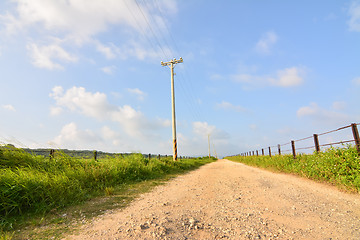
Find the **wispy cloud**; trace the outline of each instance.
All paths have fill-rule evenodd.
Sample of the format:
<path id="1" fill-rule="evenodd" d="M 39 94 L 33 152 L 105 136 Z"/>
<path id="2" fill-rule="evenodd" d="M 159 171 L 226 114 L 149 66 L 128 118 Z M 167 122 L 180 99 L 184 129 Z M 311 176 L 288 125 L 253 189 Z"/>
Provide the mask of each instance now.
<path id="1" fill-rule="evenodd" d="M 220 102 L 222 103 L 217 103 L 215 106 L 216 109 L 220 109 L 233 111 L 238 112 L 244 112 L 248 110 L 243 107 L 239 105 L 234 105 L 228 102 L 224 101 Z"/>
<path id="2" fill-rule="evenodd" d="M 162 1 L 161 8 L 162 14 L 159 14 L 156 2 L 138 3 L 129 0 L 121 1 L 106 0 L 102 1 L 88 1 L 84 0 L 70 1 L 47 0 L 49 1 L 37 0 L 28 1 L 22 0 L 14 0 L 12 9 L 0 16 L 0 22 L 6 35 L 14 35 L 26 32 L 32 42 L 27 44 L 27 48 L 31 57 L 31 61 L 35 67 L 43 68 L 51 70 L 64 69 L 64 63 L 76 62 L 79 58 L 76 51 L 86 44 L 90 45 L 107 59 L 112 60 L 118 57 L 125 59 L 130 56 L 142 60 L 157 58 L 163 53 L 161 49 L 149 47 L 149 41 L 143 40 L 155 38 L 154 34 L 147 30 L 152 26 L 159 31 L 163 30 L 166 19 L 162 19 L 177 13 L 177 2 L 174 0 Z M 115 26 L 119 29 L 119 34 L 123 34 L 119 46 L 112 43 L 102 43 L 97 37 Z M 163 48 L 164 53 L 168 53 L 169 49 Z M 166 32 L 159 34 L 155 37 L 163 36 Z"/>
<path id="3" fill-rule="evenodd" d="M 13 105 L 9 104 L 5 104 L 7 105 L 2 105 L 2 108 L 9 111 L 15 112 L 16 110 Z"/>
<path id="4" fill-rule="evenodd" d="M 278 37 L 276 33 L 272 31 L 268 31 L 270 32 L 266 32 L 256 44 L 255 48 L 258 53 L 265 54 L 270 54 L 271 52 L 271 48 L 275 45 L 278 40 Z"/>
<path id="5" fill-rule="evenodd" d="M 342 110 L 345 106 L 345 102 L 335 102 L 333 103 L 333 107 L 332 109 L 328 109 L 320 107 L 317 103 L 313 102 L 314 103 L 311 103 L 307 106 L 300 107 L 297 111 L 297 116 L 300 118 L 307 118 L 311 119 L 314 123 L 336 125 L 347 123 L 351 120 L 350 116 L 339 111 L 340 110 Z"/>
<path id="6" fill-rule="evenodd" d="M 100 69 L 105 73 L 110 75 L 113 74 L 116 69 L 116 67 L 112 65 L 113 66 L 107 66 Z"/>
<path id="7" fill-rule="evenodd" d="M 360 86 L 360 77 L 356 77 L 358 78 L 354 78 L 352 81 L 353 84 L 357 86 Z"/>
<path id="8" fill-rule="evenodd" d="M 213 125 L 209 125 L 207 122 L 203 122 L 197 121 L 199 122 L 194 122 L 192 123 L 193 131 L 195 134 L 203 138 L 207 138 L 210 134 L 212 139 L 225 139 L 229 138 L 229 134 L 226 132 L 217 128 Z"/>
<path id="9" fill-rule="evenodd" d="M 131 94 L 136 96 L 138 100 L 142 100 L 141 101 L 145 99 L 143 98 L 145 98 L 147 94 L 142 91 L 141 90 L 137 88 L 131 89 L 132 88 L 127 88 L 127 91 Z"/>
<path id="10" fill-rule="evenodd" d="M 349 10 L 348 8 L 348 13 L 350 17 L 349 21 L 348 22 L 349 30 L 351 31 L 355 31 L 360 32 L 360 2 L 358 1 L 354 1 L 350 6 Z"/>
<path id="11" fill-rule="evenodd" d="M 242 83 L 248 87 L 262 87 L 267 86 L 290 87 L 294 87 L 302 85 L 304 81 L 305 70 L 300 67 L 292 67 L 279 70 L 273 76 L 269 75 L 263 75 L 249 74 L 243 73 L 230 76 L 236 82 Z"/>
<path id="12" fill-rule="evenodd" d="M 273 78 L 270 78 L 269 80 L 272 85 L 283 87 L 289 87 L 298 86 L 302 84 L 303 83 L 303 79 L 301 76 L 302 70 L 296 67 L 290 67 L 292 68 L 287 68 L 282 70 L 278 70 L 277 73 L 277 77 Z"/>
<path id="13" fill-rule="evenodd" d="M 60 64 L 57 62 L 55 62 L 56 60 L 62 62 L 66 63 L 69 62 L 75 62 L 79 59 L 76 56 L 72 55 L 66 51 L 61 47 L 59 45 L 53 44 L 46 46 L 39 46 L 36 44 L 32 43 L 27 45 L 27 48 L 29 52 L 30 56 L 32 60 L 32 64 L 37 67 L 41 68 L 45 68 L 50 70 L 59 69 L 61 70 L 65 68 Z"/>

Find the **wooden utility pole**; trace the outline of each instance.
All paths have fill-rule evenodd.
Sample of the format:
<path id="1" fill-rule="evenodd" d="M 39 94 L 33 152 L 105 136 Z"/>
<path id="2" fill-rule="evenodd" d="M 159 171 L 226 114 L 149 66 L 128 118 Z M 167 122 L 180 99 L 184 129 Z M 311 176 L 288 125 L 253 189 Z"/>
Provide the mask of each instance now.
<path id="1" fill-rule="evenodd" d="M 208 134 L 208 142 L 209 156 L 209 160 L 211 158 L 210 145 L 210 134 Z"/>
<path id="2" fill-rule="evenodd" d="M 171 87 L 172 105 L 172 126 L 173 144 L 173 160 L 176 161 L 177 161 L 177 147 L 176 132 L 176 128 L 175 109 L 175 102 L 174 83 L 174 70 L 175 64 L 184 62 L 181 56 L 179 60 L 174 59 L 168 62 L 165 62 L 165 63 L 161 61 L 161 65 L 164 66 L 169 66 L 171 70 Z"/>

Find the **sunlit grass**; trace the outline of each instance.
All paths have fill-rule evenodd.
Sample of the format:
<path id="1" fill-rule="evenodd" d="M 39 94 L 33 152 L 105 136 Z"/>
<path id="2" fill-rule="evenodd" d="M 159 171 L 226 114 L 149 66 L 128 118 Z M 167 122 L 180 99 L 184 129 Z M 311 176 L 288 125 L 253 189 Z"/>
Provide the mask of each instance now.
<path id="1" fill-rule="evenodd" d="M 240 156 L 226 157 L 230 160 L 241 162 L 250 165 L 254 166 L 288 173 L 292 173 L 312 179 L 321 181 L 325 181 L 354 192 L 360 192 L 360 158 L 356 148 L 350 145 L 344 148 L 330 148 L 322 152 L 310 154 L 298 154 L 295 160 L 292 155 L 278 155 L 270 157 L 268 156 L 250 156 L 244 157 Z"/>
<path id="2" fill-rule="evenodd" d="M 60 152 L 57 152 L 54 158 L 33 155 L 25 152 L 20 149 L 6 147 L 0 149 L 0 231 L 10 231 L 19 227 L 24 216 L 28 216 L 32 214 L 39 216 L 63 207 L 77 204 L 98 196 L 109 196 L 113 194 L 116 186 L 160 178 L 165 175 L 178 173 L 198 167 L 209 162 L 209 158 L 186 159 L 182 159 L 176 162 L 169 158 L 163 158 L 160 160 L 156 158 L 149 159 L 140 154 L 134 154 L 126 156 L 116 156 L 104 158 L 99 161 L 87 159 L 74 158 Z"/>

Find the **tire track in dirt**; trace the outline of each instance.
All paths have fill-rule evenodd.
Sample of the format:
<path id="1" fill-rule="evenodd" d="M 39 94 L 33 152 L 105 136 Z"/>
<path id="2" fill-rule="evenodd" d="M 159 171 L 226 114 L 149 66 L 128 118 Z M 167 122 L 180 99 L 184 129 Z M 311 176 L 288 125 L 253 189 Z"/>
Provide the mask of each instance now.
<path id="1" fill-rule="evenodd" d="M 68 239 L 360 239 L 360 195 L 343 193 L 333 187 L 290 175 L 274 173 L 225 160 L 218 161 L 204 166 L 197 170 L 176 178 L 161 186 L 156 187 L 153 191 L 142 195 L 132 203 L 127 208 L 109 212 L 95 219 L 91 223 L 84 225 L 78 234 L 65 237 Z"/>

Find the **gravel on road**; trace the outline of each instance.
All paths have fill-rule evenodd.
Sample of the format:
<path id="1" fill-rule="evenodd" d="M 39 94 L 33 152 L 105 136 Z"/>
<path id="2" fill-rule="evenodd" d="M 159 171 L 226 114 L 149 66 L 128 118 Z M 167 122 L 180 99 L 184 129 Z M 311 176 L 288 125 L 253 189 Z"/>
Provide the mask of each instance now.
<path id="1" fill-rule="evenodd" d="M 333 186 L 286 174 L 275 173 L 222 159 L 204 166 L 185 175 L 180 176 L 163 185 L 156 187 L 153 191 L 144 194 L 130 204 L 127 208 L 109 212 L 95 219 L 90 223 L 83 226 L 77 234 L 65 237 L 65 239 L 230 239 L 360 239 L 360 195 L 341 192 Z"/>

